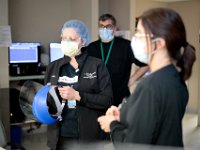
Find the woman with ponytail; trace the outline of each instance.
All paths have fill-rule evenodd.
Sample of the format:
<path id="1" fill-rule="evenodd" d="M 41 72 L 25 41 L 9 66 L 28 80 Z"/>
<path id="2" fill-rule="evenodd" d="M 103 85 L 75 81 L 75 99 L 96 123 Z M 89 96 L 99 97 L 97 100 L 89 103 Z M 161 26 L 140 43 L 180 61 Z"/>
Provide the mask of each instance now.
<path id="1" fill-rule="evenodd" d="M 191 76 L 192 68 L 196 58 L 195 55 L 195 48 L 187 42 L 185 28 L 182 20 L 179 14 L 172 9 L 164 8 L 153 8 L 143 13 L 139 20 L 136 31 L 131 42 L 132 49 L 136 58 L 142 62 L 148 64 L 151 72 L 151 74 L 147 76 L 139 83 L 134 92 L 127 100 L 122 103 L 121 108 L 112 106 L 108 109 L 105 115 L 98 118 L 98 121 L 105 132 L 110 132 L 112 141 L 116 142 L 139 143 L 155 145 L 174 146 L 183 147 L 182 126 L 182 121 L 188 101 L 189 95 L 185 81 Z"/>

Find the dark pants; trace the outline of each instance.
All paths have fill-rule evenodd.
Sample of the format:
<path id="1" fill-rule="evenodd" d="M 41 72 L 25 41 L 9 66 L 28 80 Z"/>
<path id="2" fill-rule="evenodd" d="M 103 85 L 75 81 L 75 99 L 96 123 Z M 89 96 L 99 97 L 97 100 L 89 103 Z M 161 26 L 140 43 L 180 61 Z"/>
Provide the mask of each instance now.
<path id="1" fill-rule="evenodd" d="M 71 138 L 63 137 L 59 137 L 56 150 L 67 150 L 71 149 L 69 150 L 73 149 L 73 146 L 76 145 L 76 147 L 79 143 L 79 140 L 76 138 Z"/>

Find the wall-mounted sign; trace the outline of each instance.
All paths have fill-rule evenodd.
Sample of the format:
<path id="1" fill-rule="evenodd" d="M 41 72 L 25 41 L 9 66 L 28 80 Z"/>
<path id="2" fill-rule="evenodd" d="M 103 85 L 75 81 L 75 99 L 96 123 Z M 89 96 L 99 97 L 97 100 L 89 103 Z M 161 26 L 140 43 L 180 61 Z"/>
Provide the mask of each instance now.
<path id="1" fill-rule="evenodd" d="M 11 44 L 12 43 L 11 38 L 11 33 L 10 26 L 0 26 L 0 47 L 9 47 Z"/>

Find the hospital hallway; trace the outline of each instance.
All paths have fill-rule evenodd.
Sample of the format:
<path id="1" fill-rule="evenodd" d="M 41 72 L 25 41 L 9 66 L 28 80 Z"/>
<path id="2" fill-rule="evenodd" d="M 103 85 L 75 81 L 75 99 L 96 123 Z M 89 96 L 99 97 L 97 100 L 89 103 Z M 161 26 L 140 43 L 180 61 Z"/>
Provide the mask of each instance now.
<path id="1" fill-rule="evenodd" d="M 200 146 L 200 127 L 197 127 L 197 116 L 196 114 L 192 114 L 186 113 L 183 120 L 183 141 L 184 139 L 185 150 L 199 150 Z M 28 133 L 27 131 L 29 128 L 28 126 L 23 128 L 22 137 L 22 144 L 26 149 L 27 150 L 48 150 L 48 148 L 46 145 L 46 127 L 47 126 L 43 125 L 39 128 L 37 128 Z M 106 145 L 108 146 L 103 146 L 102 150 L 103 149 L 110 150 L 113 150 L 113 147 L 110 145 Z M 94 148 L 97 149 L 99 148 Z"/>

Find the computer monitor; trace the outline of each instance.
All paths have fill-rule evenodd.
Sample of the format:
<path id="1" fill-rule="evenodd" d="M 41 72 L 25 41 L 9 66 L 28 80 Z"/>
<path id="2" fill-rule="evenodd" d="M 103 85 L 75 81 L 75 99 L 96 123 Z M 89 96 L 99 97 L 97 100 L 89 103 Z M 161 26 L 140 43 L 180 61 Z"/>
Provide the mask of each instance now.
<path id="1" fill-rule="evenodd" d="M 21 43 L 12 43 L 12 44 L 9 48 L 9 63 L 11 64 L 15 64 L 32 63 L 39 63 L 39 49 L 40 43 L 23 43 L 19 42 Z"/>
<path id="2" fill-rule="evenodd" d="M 61 50 L 61 44 L 59 43 L 50 43 L 50 62 L 51 62 L 58 59 L 63 57 L 64 55 Z"/>

